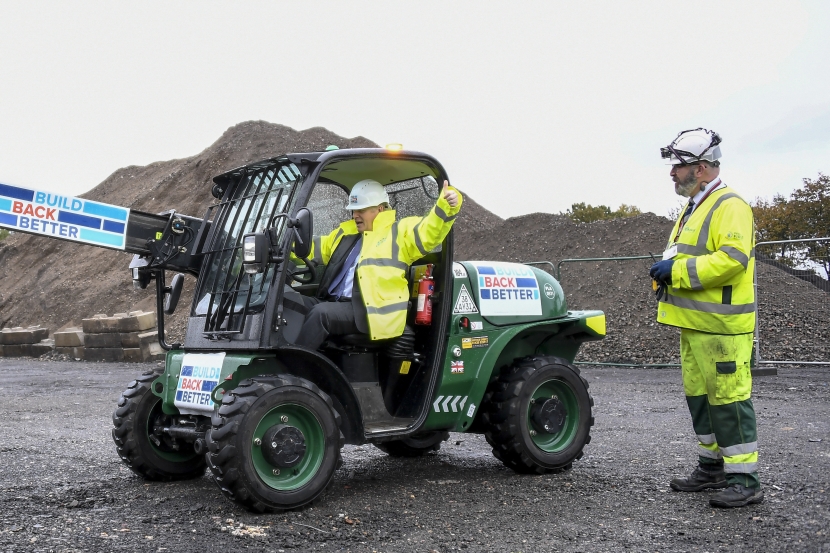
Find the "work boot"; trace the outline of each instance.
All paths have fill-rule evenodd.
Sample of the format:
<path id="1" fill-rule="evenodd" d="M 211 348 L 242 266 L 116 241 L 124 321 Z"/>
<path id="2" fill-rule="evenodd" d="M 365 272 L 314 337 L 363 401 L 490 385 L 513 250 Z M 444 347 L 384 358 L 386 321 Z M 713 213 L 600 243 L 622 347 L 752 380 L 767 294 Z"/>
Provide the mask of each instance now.
<path id="1" fill-rule="evenodd" d="M 764 497 L 764 492 L 760 488 L 749 488 L 739 484 L 732 484 L 726 489 L 716 494 L 710 498 L 709 502 L 711 506 L 727 508 L 739 507 L 762 502 Z"/>
<path id="2" fill-rule="evenodd" d="M 722 466 L 713 466 L 710 468 L 699 464 L 688 478 L 674 478 L 670 483 L 671 488 L 676 491 L 689 492 L 697 492 L 706 489 L 715 489 L 727 487 L 727 483 L 724 470 Z"/>

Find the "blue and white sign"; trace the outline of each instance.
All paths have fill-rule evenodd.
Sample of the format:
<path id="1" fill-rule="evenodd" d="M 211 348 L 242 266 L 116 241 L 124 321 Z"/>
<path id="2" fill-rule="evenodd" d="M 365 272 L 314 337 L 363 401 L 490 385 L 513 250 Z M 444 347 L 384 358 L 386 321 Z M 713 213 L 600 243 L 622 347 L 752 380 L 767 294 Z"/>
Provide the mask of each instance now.
<path id="1" fill-rule="evenodd" d="M 212 413 L 214 409 L 214 404 L 211 398 L 211 394 L 218 384 L 220 379 L 225 352 L 212 354 L 198 354 L 186 353 L 183 357 L 181 370 L 178 381 L 174 403 L 182 414 L 203 415 Z"/>
<path id="2" fill-rule="evenodd" d="M 539 286 L 535 274 L 531 268 L 525 265 L 500 262 L 474 262 L 478 274 L 479 302 L 480 311 L 482 316 L 537 316 L 542 314 L 542 310 Z"/>
<path id="3" fill-rule="evenodd" d="M 124 250 L 125 244 L 127 223 L 129 216 L 129 209 L 78 198 L 63 196 L 58 194 L 13 186 L 0 183 L 0 226 L 11 230 L 50 236 L 93 245 Z"/>

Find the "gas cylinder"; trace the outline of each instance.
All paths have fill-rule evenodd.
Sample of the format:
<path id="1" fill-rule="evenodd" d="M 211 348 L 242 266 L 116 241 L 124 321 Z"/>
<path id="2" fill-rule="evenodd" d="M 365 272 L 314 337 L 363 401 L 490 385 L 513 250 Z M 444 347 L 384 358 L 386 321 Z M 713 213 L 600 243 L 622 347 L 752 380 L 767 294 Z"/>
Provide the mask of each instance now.
<path id="1" fill-rule="evenodd" d="M 431 325 L 432 319 L 432 304 L 431 299 L 434 289 L 434 281 L 431 273 L 432 269 L 432 265 L 428 265 L 425 274 L 419 281 L 417 307 L 415 321 L 415 325 Z"/>

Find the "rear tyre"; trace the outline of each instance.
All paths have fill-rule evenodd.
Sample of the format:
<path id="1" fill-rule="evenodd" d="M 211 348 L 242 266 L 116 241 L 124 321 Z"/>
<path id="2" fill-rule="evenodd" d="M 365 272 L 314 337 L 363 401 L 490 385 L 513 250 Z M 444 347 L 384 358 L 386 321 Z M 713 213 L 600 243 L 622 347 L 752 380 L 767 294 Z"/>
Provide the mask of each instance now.
<path id="1" fill-rule="evenodd" d="M 124 463 L 134 472 L 150 480 L 165 481 L 198 478 L 204 474 L 206 466 L 204 457 L 195 452 L 192 444 L 171 438 L 154 430 L 170 424 L 170 417 L 162 412 L 162 399 L 154 395 L 150 389 L 151 384 L 161 373 L 150 371 L 133 381 L 121 395 L 113 415 L 114 426 L 112 436 L 118 453 Z"/>
<path id="2" fill-rule="evenodd" d="M 340 453 L 344 440 L 340 431 L 340 416 L 333 407 L 331 398 L 308 380 L 288 375 L 280 375 L 245 380 L 224 396 L 222 404 L 212 419 L 212 427 L 206 437 L 207 448 L 206 459 L 214 481 L 225 496 L 250 511 L 257 512 L 294 509 L 309 505 L 320 497 L 333 480 L 334 471 L 341 465 Z"/>
<path id="3" fill-rule="evenodd" d="M 493 449 L 493 454 L 507 466 L 520 473 L 542 474 L 570 469 L 573 461 L 582 457 L 584 446 L 590 442 L 590 428 L 594 422 L 591 410 L 593 403 L 586 380 L 580 376 L 578 369 L 561 358 L 551 357 L 533 357 L 519 360 L 499 377 L 485 396 L 483 419 L 486 439 Z"/>
<path id="4" fill-rule="evenodd" d="M 375 444 L 375 446 L 389 455 L 395 457 L 417 457 L 422 456 L 430 452 L 440 450 L 442 442 L 446 441 L 449 437 L 449 431 L 433 431 L 413 435 L 402 439 Z"/>

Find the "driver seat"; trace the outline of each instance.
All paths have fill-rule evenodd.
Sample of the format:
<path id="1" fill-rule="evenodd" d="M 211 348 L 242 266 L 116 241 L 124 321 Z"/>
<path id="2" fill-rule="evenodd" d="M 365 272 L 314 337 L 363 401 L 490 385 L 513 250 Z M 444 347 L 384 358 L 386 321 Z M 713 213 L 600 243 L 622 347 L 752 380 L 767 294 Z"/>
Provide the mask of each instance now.
<path id="1" fill-rule="evenodd" d="M 412 326 L 406 325 L 403 332 L 400 336 L 383 340 L 371 340 L 367 334 L 331 335 L 326 348 L 331 349 L 347 350 L 352 353 L 368 353 L 383 352 L 389 357 L 395 359 L 410 359 L 414 354 L 415 341 L 416 335 Z"/>

